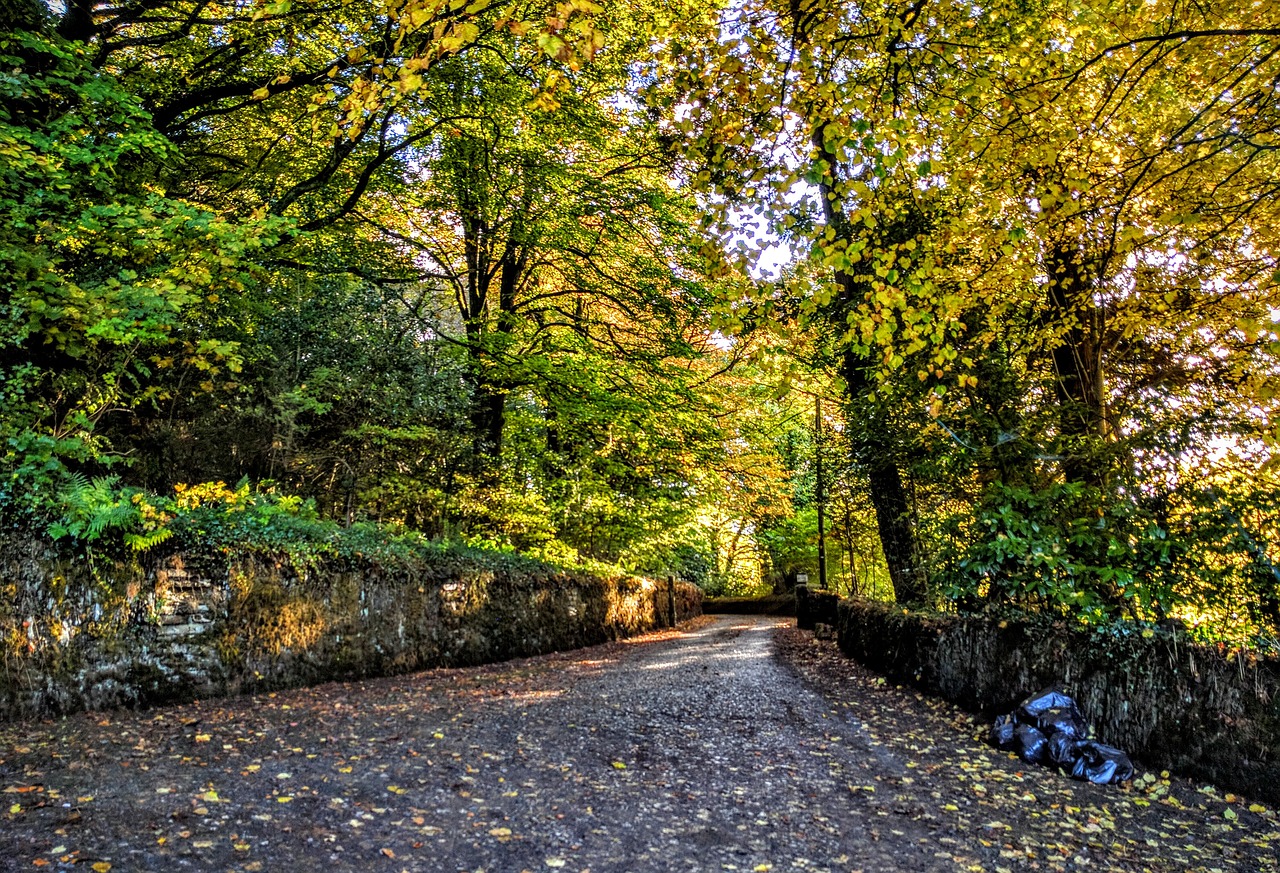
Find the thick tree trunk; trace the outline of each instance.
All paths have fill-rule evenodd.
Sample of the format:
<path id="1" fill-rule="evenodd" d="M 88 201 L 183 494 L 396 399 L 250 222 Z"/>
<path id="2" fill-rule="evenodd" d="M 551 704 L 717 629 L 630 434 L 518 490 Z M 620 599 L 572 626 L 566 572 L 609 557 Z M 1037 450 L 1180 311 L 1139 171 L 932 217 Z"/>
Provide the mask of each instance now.
<path id="1" fill-rule="evenodd" d="M 474 385 L 470 421 L 473 437 L 474 473 L 483 479 L 496 479 L 500 468 L 505 426 L 505 405 L 507 392 L 487 382 L 481 372 Z"/>
<path id="2" fill-rule="evenodd" d="M 868 362 L 846 347 L 842 363 L 849 408 L 858 407 L 851 419 L 860 414 L 872 420 L 848 422 L 859 431 L 852 454 L 868 475 L 871 499 L 877 518 L 877 525 L 897 603 L 909 604 L 924 602 L 926 594 L 924 569 L 890 424 L 877 407 L 873 386 L 868 377 Z M 837 168 L 841 166 L 840 158 L 827 147 L 820 124 L 813 124 L 812 140 L 816 150 L 827 160 L 832 172 L 819 183 L 824 216 L 838 238 L 853 243 L 856 232 L 838 205 L 840 199 L 833 186 Z M 871 276 L 868 272 L 836 271 L 835 277 L 842 290 L 839 311 L 862 300 Z M 911 214 L 881 228 L 878 232 L 883 242 L 900 242 L 914 237 L 918 230 L 916 223 L 920 216 Z M 859 269 L 868 270 L 868 262 L 864 261 Z"/>
<path id="3" fill-rule="evenodd" d="M 922 603 L 926 596 L 925 578 L 910 505 L 888 424 L 876 411 L 874 399 L 869 396 L 873 389 L 866 375 L 866 362 L 851 352 L 845 352 L 843 368 L 850 406 L 861 406 L 862 421 L 850 421 L 850 428 L 857 428 L 857 436 L 852 441 L 854 458 L 867 474 L 871 501 L 876 515 L 877 527 L 897 602 L 905 604 Z M 860 415 L 855 408 L 850 419 Z"/>
<path id="4" fill-rule="evenodd" d="M 1063 476 L 1068 480 L 1102 486 L 1106 477 L 1102 462 L 1093 449 L 1105 436 L 1105 394 L 1098 320 L 1101 314 L 1091 298 L 1089 281 L 1084 277 L 1081 253 L 1074 247 L 1062 242 L 1052 250 L 1047 262 L 1050 325 L 1060 326 L 1061 334 L 1051 353 L 1055 376 L 1054 389 L 1058 404 Z"/>
<path id="5" fill-rule="evenodd" d="M 918 546 L 912 521 L 911 510 L 898 466 L 890 461 L 869 459 L 872 463 L 865 463 L 870 486 L 870 496 L 876 515 L 878 529 L 897 603 L 907 604 L 922 603 L 926 593 Z"/>

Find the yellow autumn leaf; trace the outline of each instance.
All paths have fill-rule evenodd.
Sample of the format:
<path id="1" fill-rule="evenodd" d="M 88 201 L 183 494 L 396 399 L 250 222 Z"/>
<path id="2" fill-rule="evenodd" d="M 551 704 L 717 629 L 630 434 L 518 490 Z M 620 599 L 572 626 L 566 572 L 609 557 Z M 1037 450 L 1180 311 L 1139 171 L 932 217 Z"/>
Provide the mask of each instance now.
<path id="1" fill-rule="evenodd" d="M 97 873 L 106 873 L 112 869 L 112 865 L 108 862 L 102 861 L 92 863 L 91 868 Z"/>

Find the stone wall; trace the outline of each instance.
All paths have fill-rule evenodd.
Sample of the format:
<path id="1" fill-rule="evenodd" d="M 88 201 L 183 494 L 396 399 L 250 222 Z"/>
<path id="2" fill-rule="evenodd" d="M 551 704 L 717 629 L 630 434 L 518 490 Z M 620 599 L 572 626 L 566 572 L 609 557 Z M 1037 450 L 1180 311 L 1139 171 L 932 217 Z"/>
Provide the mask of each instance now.
<path id="1" fill-rule="evenodd" d="M 0 540 L 0 718 L 41 716 L 79 710 L 143 705 L 281 688 L 323 681 L 385 675 L 438 666 L 470 665 L 594 644 L 668 625 L 673 605 L 678 621 L 700 613 L 701 594 L 694 585 L 629 577 L 605 578 L 501 557 L 493 566 L 449 555 L 381 564 L 366 559 L 295 562 L 282 555 L 226 555 L 171 551 L 132 562 L 91 563 L 82 555 L 59 554 L 49 544 L 31 540 Z"/>
<path id="2" fill-rule="evenodd" d="M 837 605 L 840 599 L 835 592 L 802 584 L 795 587 L 795 612 L 797 619 L 797 627 L 801 629 L 814 630 L 817 624 L 823 624 L 833 626 L 837 623 Z"/>
<path id="3" fill-rule="evenodd" d="M 887 604 L 845 599 L 839 603 L 838 640 L 844 652 L 870 668 L 989 715 L 1008 711 L 1027 694 L 1054 685 L 1075 697 L 1102 741 L 1125 749 L 1142 764 L 1155 769 L 1166 768 L 1274 802 L 1280 802 L 1280 660 L 1187 644 L 1184 635 L 1160 632 L 1090 632 L 1067 627 L 955 616 L 921 616 Z"/>

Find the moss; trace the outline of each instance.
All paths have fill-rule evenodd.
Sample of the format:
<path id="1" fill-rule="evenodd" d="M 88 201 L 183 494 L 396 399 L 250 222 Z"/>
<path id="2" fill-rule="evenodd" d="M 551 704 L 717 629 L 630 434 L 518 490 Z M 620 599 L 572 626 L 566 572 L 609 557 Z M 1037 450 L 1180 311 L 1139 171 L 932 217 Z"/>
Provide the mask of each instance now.
<path id="1" fill-rule="evenodd" d="M 22 570 L 7 577 L 15 595 L 0 607 L 0 713 L 38 715 L 52 688 L 62 708 L 184 700 L 198 686 L 201 694 L 272 689 L 318 681 L 400 672 L 435 665 L 479 663 L 598 642 L 665 625 L 670 606 L 666 583 L 573 571 L 508 555 L 476 560 L 472 552 L 443 549 L 387 556 L 310 555 L 301 561 L 292 553 L 249 549 L 230 557 L 218 548 L 149 555 L 143 565 L 115 564 L 121 577 L 102 587 L 86 562 L 68 562 L 33 543 L 0 540 L 0 561 Z M 673 593 L 681 619 L 698 613 L 702 597 L 694 586 L 679 584 Z M 32 628 L 23 628 L 22 616 L 47 614 L 53 575 L 60 575 L 60 605 Z M 80 688 L 76 675 L 110 677 Z"/>

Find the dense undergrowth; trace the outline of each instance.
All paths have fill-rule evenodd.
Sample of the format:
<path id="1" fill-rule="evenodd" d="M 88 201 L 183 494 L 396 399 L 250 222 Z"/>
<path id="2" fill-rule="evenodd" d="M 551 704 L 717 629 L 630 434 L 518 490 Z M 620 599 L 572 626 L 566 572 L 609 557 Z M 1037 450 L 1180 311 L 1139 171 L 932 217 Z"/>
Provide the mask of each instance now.
<path id="1" fill-rule="evenodd" d="M 296 567 L 320 561 L 365 559 L 378 563 L 432 559 L 460 560 L 489 569 L 545 570 L 550 565 L 614 576 L 624 572 L 619 567 L 579 557 L 569 563 L 548 552 L 522 553 L 492 541 L 441 540 L 395 525 L 362 520 L 346 526 L 320 516 L 312 501 L 280 492 L 273 484 L 240 482 L 234 488 L 222 482 L 178 485 L 172 498 L 123 484 L 114 476 L 90 480 L 76 476 L 59 494 L 63 511 L 42 522 L 43 532 L 62 547 L 94 557 L 117 559 L 143 554 L 163 544 L 225 554 L 251 552 L 287 556 Z"/>

